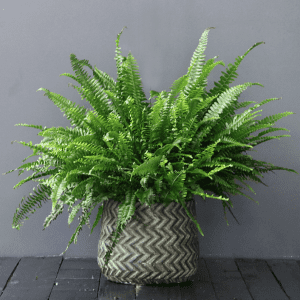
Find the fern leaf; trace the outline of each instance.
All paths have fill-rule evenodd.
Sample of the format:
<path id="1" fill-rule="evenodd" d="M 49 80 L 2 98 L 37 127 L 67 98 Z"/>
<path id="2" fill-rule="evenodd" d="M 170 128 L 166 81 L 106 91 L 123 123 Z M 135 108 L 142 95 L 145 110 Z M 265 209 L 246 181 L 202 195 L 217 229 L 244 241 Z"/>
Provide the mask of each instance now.
<path id="1" fill-rule="evenodd" d="M 191 59 L 190 66 L 188 69 L 190 75 L 188 80 L 188 84 L 186 86 L 184 90 L 185 95 L 189 94 L 192 88 L 197 81 L 201 74 L 203 68 L 202 64 L 204 63 L 205 54 L 204 56 L 203 54 L 206 48 L 208 34 L 211 29 L 215 29 L 215 27 L 210 27 L 206 29 L 205 30 L 199 39 L 199 43 L 196 49 L 193 54 L 192 58 Z"/>
<path id="2" fill-rule="evenodd" d="M 40 125 L 34 125 L 30 124 L 30 125 L 23 123 L 19 123 L 14 125 L 15 126 L 22 126 L 35 128 L 41 130 L 41 131 L 46 130 L 47 127 L 45 126 L 43 130 L 43 127 Z"/>
<path id="3" fill-rule="evenodd" d="M 66 186 L 67 182 L 64 176 L 62 175 L 58 177 L 54 187 L 52 186 L 53 189 L 50 198 L 51 196 L 52 202 L 52 210 L 56 206 L 57 200 L 60 196 L 64 190 Z"/>
<path id="4" fill-rule="evenodd" d="M 204 236 L 204 235 L 200 227 L 200 226 L 197 221 L 189 211 L 183 199 L 181 198 L 179 198 L 179 201 L 180 203 L 184 208 L 187 214 L 193 222 L 194 222 L 202 236 Z"/>
<path id="5" fill-rule="evenodd" d="M 214 103 L 210 108 L 209 112 L 205 115 L 203 120 L 204 120 L 210 117 L 218 117 L 226 106 L 230 104 L 235 98 L 238 95 L 242 92 L 247 89 L 248 86 L 257 85 L 261 85 L 258 83 L 253 83 L 249 82 L 244 84 L 235 86 L 229 89 L 220 95 L 217 99 L 217 103 Z"/>
<path id="6" fill-rule="evenodd" d="M 80 203 L 72 208 L 72 212 L 69 214 L 68 221 L 68 225 L 69 225 L 73 222 L 74 218 L 77 214 L 82 204 L 83 203 Z"/>
<path id="7" fill-rule="evenodd" d="M 223 76 L 221 76 L 217 84 L 215 81 L 215 87 L 210 90 L 211 91 L 207 93 L 207 95 L 212 96 L 218 93 L 222 93 L 226 91 L 229 87 L 229 84 L 233 82 L 235 77 L 236 79 L 238 75 L 236 71 L 238 67 L 242 61 L 250 51 L 256 47 L 261 44 L 265 44 L 265 42 L 258 42 L 248 49 L 243 56 L 238 56 L 234 65 L 230 64 L 228 64 L 228 69 L 227 67 L 226 72 L 222 72 Z"/>
<path id="8" fill-rule="evenodd" d="M 74 103 L 62 96 L 56 93 L 50 92 L 49 90 L 42 88 L 41 88 L 36 91 L 42 90 L 45 91 L 44 97 L 46 95 L 47 95 L 49 99 L 53 101 L 55 105 L 59 107 L 61 111 L 65 112 L 67 119 L 71 121 L 70 122 L 72 126 L 74 125 L 80 127 L 84 126 L 84 119 L 85 115 L 84 115 L 88 110 L 83 107 L 78 108 L 80 107 L 79 106 L 78 104 L 75 108 L 75 103 Z"/>
<path id="9" fill-rule="evenodd" d="M 50 187 L 40 186 L 38 184 L 37 189 L 38 187 L 38 192 L 36 192 L 35 186 L 33 189 L 36 195 L 33 197 L 28 197 L 28 200 L 26 204 L 25 203 L 23 207 L 20 211 L 21 204 L 22 205 L 25 198 L 24 196 L 21 201 L 21 202 L 14 215 L 12 228 L 15 229 L 20 230 L 20 226 L 24 225 L 20 223 L 21 218 L 24 218 L 25 213 L 33 213 L 37 210 L 33 209 L 32 208 L 37 204 L 40 209 L 41 207 L 41 203 L 42 199 L 45 202 L 49 197 L 50 196 L 46 195 L 50 193 L 51 189 Z M 32 195 L 32 193 L 29 194 Z"/>
<path id="10" fill-rule="evenodd" d="M 143 175 L 148 174 L 146 173 L 154 174 L 157 169 L 158 169 L 159 163 L 163 156 L 164 155 L 158 155 L 160 156 L 153 157 L 147 161 L 146 161 L 142 164 L 138 166 L 134 166 L 133 172 L 132 172 L 130 180 L 131 181 L 132 176 L 137 174 L 138 175 Z"/>

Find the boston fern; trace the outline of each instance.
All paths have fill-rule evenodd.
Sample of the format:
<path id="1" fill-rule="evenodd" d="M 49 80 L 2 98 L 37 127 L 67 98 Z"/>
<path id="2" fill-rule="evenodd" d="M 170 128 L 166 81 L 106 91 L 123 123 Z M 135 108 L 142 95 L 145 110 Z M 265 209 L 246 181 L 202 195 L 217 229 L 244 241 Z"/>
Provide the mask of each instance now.
<path id="1" fill-rule="evenodd" d="M 40 88 L 65 114 L 74 128 L 53 127 L 48 128 L 36 125 L 20 124 L 14 125 L 32 127 L 41 131 L 37 134 L 45 138 L 38 144 L 18 142 L 33 149 L 33 154 L 23 160 L 23 162 L 32 156 L 43 155 L 37 161 L 20 165 L 19 175 L 25 171 L 34 170 L 33 174 L 17 184 L 14 189 L 31 180 L 39 182 L 38 189 L 23 205 L 23 209 L 18 208 L 13 219 L 13 228 L 20 230 L 20 222 L 27 212 L 35 213 L 35 205 L 41 206 L 41 201 L 52 200 L 52 212 L 45 220 L 43 230 L 62 213 L 65 203 L 72 209 L 68 221 L 69 226 L 81 207 L 83 216 L 79 217 L 80 222 L 63 255 L 72 242 L 76 243 L 78 234 L 84 224 L 89 225 L 89 217 L 93 209 L 99 204 L 97 216 L 92 228 L 91 233 L 100 220 L 103 210 L 103 201 L 112 198 L 119 202 L 117 227 L 110 238 L 114 237 L 113 245 L 105 255 L 107 265 L 111 252 L 127 223 L 134 215 L 136 202 L 150 206 L 154 203 L 163 203 L 166 207 L 173 201 L 180 203 L 203 237 L 203 233 L 198 223 L 188 210 L 185 203 L 191 200 L 194 195 L 222 200 L 226 221 L 228 226 L 225 208 L 234 207 L 227 196 L 239 194 L 253 200 L 238 189 L 242 187 L 233 181 L 237 178 L 254 193 L 253 189 L 242 181 L 248 179 L 265 184 L 256 175 L 274 170 L 296 171 L 255 160 L 250 156 L 241 153 L 269 139 L 291 136 L 289 135 L 262 137 L 267 133 L 278 130 L 288 130 L 284 128 L 271 128 L 275 121 L 294 113 L 287 112 L 267 117 L 259 121 L 253 120 L 258 112 L 250 113 L 263 104 L 282 98 L 272 98 L 265 100 L 242 113 L 235 115 L 234 110 L 247 106 L 255 101 L 238 103 L 237 99 L 244 90 L 253 85 L 264 86 L 259 83 L 247 83 L 228 88 L 237 76 L 236 70 L 243 59 L 252 49 L 265 42 L 256 43 L 242 56 L 237 58 L 234 65 L 230 64 L 213 88 L 208 93 L 206 89 L 208 76 L 216 65 L 226 66 L 222 61 L 213 62 L 218 56 L 206 61 L 203 54 L 206 48 L 208 32 L 215 27 L 208 27 L 202 35 L 190 63 L 187 74 L 174 81 L 169 93 L 150 91 L 150 99 L 156 97 L 156 102 L 152 105 L 147 100 L 143 91 L 136 62 L 130 51 L 127 57 L 120 55 L 119 39 L 126 25 L 117 36 L 116 48 L 117 82 L 104 72 L 92 67 L 87 60 L 78 60 L 74 54 L 70 55 L 72 67 L 77 76 L 66 73 L 59 75 L 70 77 L 79 83 L 81 87 L 72 85 L 93 107 L 94 111 L 77 106 L 69 100 L 44 88 Z M 83 70 L 83 66 L 89 67 L 93 71 L 94 79 Z M 255 136 L 249 134 L 264 128 L 269 128 Z M 210 191 L 220 196 L 207 195 L 204 190 Z M 47 179 L 36 179 L 47 175 L 52 175 Z M 85 198 L 76 205 L 75 201 Z"/>

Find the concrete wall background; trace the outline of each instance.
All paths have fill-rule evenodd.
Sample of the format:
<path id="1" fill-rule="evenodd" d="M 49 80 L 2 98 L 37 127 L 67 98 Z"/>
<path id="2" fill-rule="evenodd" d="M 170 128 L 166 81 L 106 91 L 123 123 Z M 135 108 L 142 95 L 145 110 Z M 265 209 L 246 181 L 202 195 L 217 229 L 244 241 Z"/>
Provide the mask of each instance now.
<path id="1" fill-rule="evenodd" d="M 69 57 L 72 52 L 80 59 L 87 59 L 94 66 L 106 72 L 116 80 L 115 41 L 122 28 L 126 25 L 120 40 L 122 55 L 127 56 L 130 49 L 137 62 L 144 89 L 147 99 L 151 89 L 158 91 L 164 90 L 168 91 L 174 81 L 186 73 L 193 53 L 205 28 L 217 27 L 209 32 L 205 54 L 207 59 L 216 56 L 226 64 L 232 63 L 256 42 L 264 41 L 265 45 L 260 45 L 249 53 L 237 70 L 239 76 L 230 86 L 251 82 L 260 82 L 265 87 L 253 86 L 243 92 L 239 101 L 255 101 L 259 103 L 267 98 L 282 97 L 280 101 L 273 101 L 257 109 L 263 109 L 258 119 L 288 111 L 296 113 L 277 121 L 274 127 L 287 128 L 290 132 L 278 131 L 267 135 L 292 135 L 263 143 L 253 148 L 259 152 L 248 152 L 254 159 L 269 162 L 277 166 L 293 169 L 300 173 L 300 130 L 299 115 L 300 111 L 298 87 L 300 75 L 298 50 L 300 46 L 299 27 L 300 2 L 296 0 L 284 1 L 277 0 L 267 1 L 256 0 L 168 1 L 155 0 L 149 1 L 118 0 L 110 1 L 96 0 L 78 1 L 3 0 L 0 7 L 1 93 L 1 151 L 0 170 L 4 173 L 21 165 L 23 159 L 33 153 L 29 148 L 17 143 L 11 144 L 13 140 L 38 143 L 42 140 L 37 129 L 13 125 L 20 123 L 40 125 L 49 127 L 70 126 L 70 123 L 56 105 L 43 95 L 43 91 L 35 92 L 38 88 L 43 87 L 87 108 L 92 108 L 68 83 L 78 84 L 70 78 L 58 75 L 65 73 L 73 73 Z M 255 191 L 256 196 L 248 190 L 244 192 L 260 204 L 258 205 L 242 195 L 231 197 L 234 206 L 232 210 L 241 225 L 227 212 L 230 227 L 226 225 L 221 200 L 207 199 L 206 203 L 197 195 L 197 218 L 204 235 L 199 237 L 200 252 L 203 257 L 208 256 L 258 258 L 285 258 L 300 259 L 300 219 L 300 178 L 297 174 L 281 170 L 264 174 L 262 181 L 270 187 L 247 181 Z M 0 256 L 46 256 L 58 255 L 64 251 L 79 222 L 76 216 L 69 229 L 67 221 L 69 213 L 66 205 L 63 213 L 43 232 L 43 221 L 51 212 L 51 202 L 46 203 L 26 220 L 20 230 L 12 229 L 13 216 L 23 197 L 33 192 L 36 182 L 29 182 L 14 190 L 13 186 L 30 175 L 33 171 L 25 171 L 20 177 L 16 171 L 1 177 L 0 242 Z M 78 244 L 71 244 L 64 257 L 96 257 L 101 226 L 97 226 L 91 236 L 89 227 L 84 226 L 78 237 Z M 226 69 L 218 65 L 209 75 L 207 90 L 211 89 Z M 95 208 L 90 219 L 91 226 L 98 212 Z M 35 161 L 39 157 L 31 157 L 27 162 Z M 251 106 L 235 112 L 240 113 Z M 91 76 L 91 70 L 85 68 Z"/>

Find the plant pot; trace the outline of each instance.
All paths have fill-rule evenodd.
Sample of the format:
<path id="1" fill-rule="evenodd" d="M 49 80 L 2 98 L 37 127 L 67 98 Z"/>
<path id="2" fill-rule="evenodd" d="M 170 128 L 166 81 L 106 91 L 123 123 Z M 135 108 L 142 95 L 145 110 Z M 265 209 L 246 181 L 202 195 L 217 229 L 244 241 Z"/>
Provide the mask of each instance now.
<path id="1" fill-rule="evenodd" d="M 199 255 L 198 232 L 197 227 L 187 214 L 183 207 L 179 203 L 171 202 L 167 208 L 161 203 L 155 203 L 151 205 L 151 209 L 145 204 L 141 204 L 138 200 L 135 205 L 136 209 L 134 216 L 128 222 L 111 254 L 109 263 L 105 266 L 105 254 L 108 249 L 107 246 L 112 246 L 112 241 L 108 239 L 112 232 L 116 227 L 119 202 L 112 199 L 104 202 L 103 212 L 101 220 L 102 224 L 100 238 L 98 245 L 98 252 L 97 261 L 102 273 L 108 280 L 120 283 L 143 285 L 157 283 L 177 283 L 189 280 L 193 274 L 197 271 Z M 186 202 L 187 207 L 196 220 L 196 214 L 195 199 Z"/>

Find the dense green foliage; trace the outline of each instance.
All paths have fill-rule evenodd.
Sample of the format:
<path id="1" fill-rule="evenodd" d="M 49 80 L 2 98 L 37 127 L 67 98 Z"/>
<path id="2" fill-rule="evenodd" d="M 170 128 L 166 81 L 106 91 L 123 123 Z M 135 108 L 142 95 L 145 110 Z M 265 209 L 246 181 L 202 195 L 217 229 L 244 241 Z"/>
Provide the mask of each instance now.
<path id="1" fill-rule="evenodd" d="M 181 203 L 187 214 L 193 221 L 202 235 L 202 230 L 185 205 L 195 195 L 222 200 L 227 226 L 226 209 L 234 206 L 226 195 L 234 195 L 239 194 L 253 200 L 239 190 L 241 186 L 235 183 L 233 179 L 238 179 L 254 193 L 253 189 L 242 181 L 248 179 L 265 184 L 256 176 L 269 171 L 278 170 L 296 171 L 253 160 L 252 156 L 241 153 L 265 141 L 290 135 L 263 137 L 267 133 L 279 130 L 289 130 L 282 128 L 271 128 L 276 121 L 294 112 L 284 112 L 258 121 L 254 119 L 257 115 L 251 111 L 262 105 L 279 98 L 268 99 L 236 116 L 234 110 L 247 106 L 255 101 L 238 103 L 238 96 L 251 85 L 262 85 L 258 83 L 247 83 L 228 88 L 237 76 L 236 70 L 243 59 L 252 49 L 265 42 L 256 43 L 242 56 L 237 58 L 234 65 L 230 64 L 212 90 L 206 91 L 207 77 L 216 65 L 226 66 L 222 61 L 213 62 L 217 57 L 204 61 L 204 54 L 210 27 L 205 30 L 193 55 L 187 74 L 175 80 L 169 92 L 150 91 L 150 99 L 156 97 L 156 102 L 152 105 L 148 102 L 142 89 L 141 82 L 135 60 L 131 53 L 126 57 L 120 55 L 119 41 L 122 31 L 117 35 L 116 48 L 117 82 L 104 72 L 92 67 L 87 60 L 78 60 L 74 54 L 70 55 L 72 67 L 77 76 L 66 73 L 59 75 L 70 77 L 79 83 L 81 87 L 72 85 L 93 107 L 94 111 L 77 106 L 69 100 L 44 88 L 40 88 L 65 114 L 74 128 L 53 127 L 49 128 L 35 125 L 21 124 L 14 125 L 32 127 L 40 130 L 39 135 L 45 138 L 38 144 L 18 142 L 33 149 L 33 154 L 23 160 L 23 162 L 32 156 L 42 155 L 36 162 L 26 163 L 19 167 L 19 175 L 26 170 L 34 170 L 33 174 L 17 184 L 14 189 L 31 180 L 39 182 L 38 189 L 28 200 L 26 204 L 21 201 L 22 209 L 17 208 L 13 221 L 13 228 L 20 229 L 20 222 L 28 212 L 35 213 L 35 206 L 41 207 L 41 201 L 52 200 L 52 212 L 45 220 L 43 230 L 62 213 L 65 203 L 72 209 L 68 221 L 70 225 L 81 207 L 82 211 L 79 224 L 64 253 L 72 242 L 76 243 L 78 234 L 84 224 L 89 225 L 89 217 L 93 209 L 98 205 L 98 213 L 92 228 L 91 233 L 100 220 L 103 210 L 103 201 L 113 198 L 119 202 L 117 229 L 112 235 L 115 239 L 106 256 L 108 264 L 109 256 L 128 220 L 134 216 L 136 201 L 150 205 L 158 201 L 166 206 L 173 201 Z M 89 67 L 93 72 L 93 79 L 83 70 L 83 66 Z M 269 128 L 255 136 L 249 134 L 264 128 Z M 212 192 L 219 196 L 208 195 L 204 190 Z M 47 179 L 36 179 L 46 175 L 52 175 Z"/>

